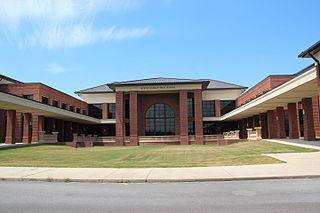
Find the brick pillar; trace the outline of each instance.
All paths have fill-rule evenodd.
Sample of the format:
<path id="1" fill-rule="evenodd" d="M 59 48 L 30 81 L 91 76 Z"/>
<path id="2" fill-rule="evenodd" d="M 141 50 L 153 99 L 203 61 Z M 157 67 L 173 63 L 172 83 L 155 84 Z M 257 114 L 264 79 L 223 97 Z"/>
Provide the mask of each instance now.
<path id="1" fill-rule="evenodd" d="M 129 103 L 130 110 L 130 145 L 138 145 L 138 95 L 136 91 L 130 91 L 130 100 L 129 98 L 130 104 Z"/>
<path id="2" fill-rule="evenodd" d="M 277 136 L 275 137 L 280 138 L 286 138 L 285 127 L 284 109 L 283 107 L 282 107 L 277 107 L 276 110 L 276 122 L 277 132 Z"/>
<path id="3" fill-rule="evenodd" d="M 32 116 L 31 113 L 24 113 L 23 130 L 23 135 L 22 142 L 25 143 L 31 143 L 31 125 L 30 125 L 32 121 L 31 122 L 32 118 L 31 120 Z"/>
<path id="4" fill-rule="evenodd" d="M 14 110 L 8 110 L 7 113 L 6 133 L 5 143 L 8 144 L 14 144 L 15 142 L 15 134 L 16 116 L 16 111 Z"/>
<path id="5" fill-rule="evenodd" d="M 315 133 L 313 116 L 312 101 L 312 99 L 310 98 L 306 98 L 302 99 L 302 104 L 304 112 L 304 119 L 303 117 L 304 125 L 304 140 L 311 141 L 311 140 L 315 140 Z"/>
<path id="6" fill-rule="evenodd" d="M 123 92 L 116 92 L 116 144 L 119 145 L 124 145 L 124 108 L 124 96 Z"/>
<path id="7" fill-rule="evenodd" d="M 247 138 L 247 129 L 246 131 L 247 127 L 247 119 L 245 118 L 241 120 L 242 123 L 241 128 L 242 126 L 241 132 L 242 138 L 245 139 Z"/>
<path id="8" fill-rule="evenodd" d="M 31 141 L 34 142 L 39 142 L 39 131 L 43 131 L 44 129 L 44 117 L 42 116 L 37 116 L 33 115 L 32 118 L 32 137 Z"/>
<path id="9" fill-rule="evenodd" d="M 264 139 L 268 138 L 268 126 L 267 113 L 261 113 L 260 116 L 260 126 L 262 127 L 261 132 L 262 138 Z"/>
<path id="10" fill-rule="evenodd" d="M 298 124 L 297 111 L 297 107 L 296 103 L 290 103 L 287 105 L 288 109 L 288 114 L 289 132 L 289 138 L 291 139 L 295 139 L 299 138 Z"/>
<path id="11" fill-rule="evenodd" d="M 5 137 L 6 127 L 5 129 L 6 125 L 5 120 L 6 112 L 5 110 L 1 110 L 0 108 L 0 143 L 4 143 L 5 141 Z"/>
<path id="12" fill-rule="evenodd" d="M 181 90 L 179 93 L 179 97 L 180 115 L 180 143 L 185 145 L 188 144 L 189 144 L 188 137 L 188 101 L 187 103 L 188 97 L 188 92 L 185 90 Z"/>
<path id="13" fill-rule="evenodd" d="M 253 124 L 253 117 L 248 117 L 247 120 L 247 127 L 249 128 L 253 128 L 254 127 Z"/>
<path id="14" fill-rule="evenodd" d="M 22 142 L 23 132 L 23 113 L 17 112 L 16 113 L 16 118 L 15 133 L 15 140 L 16 144 L 18 142 Z"/>
<path id="15" fill-rule="evenodd" d="M 216 117 L 220 117 L 221 115 L 221 111 L 220 100 L 215 100 L 215 115 Z"/>
<path id="16" fill-rule="evenodd" d="M 267 113 L 267 118 L 268 134 L 268 138 L 270 139 L 275 137 L 274 130 L 275 132 L 274 124 L 275 126 L 274 117 L 274 111 L 272 110 L 268 110 Z"/>
<path id="17" fill-rule="evenodd" d="M 108 104 L 107 103 L 103 103 L 102 106 L 102 119 L 108 119 Z"/>
<path id="18" fill-rule="evenodd" d="M 258 115 L 254 115 L 253 118 L 253 127 L 261 127 L 260 122 L 260 116 Z"/>
<path id="19" fill-rule="evenodd" d="M 204 144 L 203 135 L 203 124 L 202 107 L 202 90 L 198 89 L 194 91 L 194 98 L 195 116 L 195 143 L 198 144 Z"/>

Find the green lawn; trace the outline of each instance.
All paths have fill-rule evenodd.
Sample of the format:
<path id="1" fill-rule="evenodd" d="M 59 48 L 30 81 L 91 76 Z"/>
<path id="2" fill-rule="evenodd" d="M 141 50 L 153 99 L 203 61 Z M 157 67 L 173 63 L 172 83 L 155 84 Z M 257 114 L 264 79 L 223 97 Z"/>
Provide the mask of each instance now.
<path id="1" fill-rule="evenodd" d="M 81 167 L 86 168 L 90 167 L 95 168 L 104 168 L 111 167 L 126 168 L 163 167 L 198 167 L 239 165 L 260 164 L 281 163 L 281 161 L 265 156 L 261 154 L 280 153 L 307 152 L 312 152 L 316 150 L 285 145 L 264 141 L 256 142 L 243 142 L 225 146 L 209 145 L 179 145 L 157 146 L 139 146 L 111 147 L 73 148 L 60 145 L 34 145 L 22 147 L 10 148 L 0 148 L 0 166 L 21 166 L 44 167 L 73 167 L 77 168 Z"/>

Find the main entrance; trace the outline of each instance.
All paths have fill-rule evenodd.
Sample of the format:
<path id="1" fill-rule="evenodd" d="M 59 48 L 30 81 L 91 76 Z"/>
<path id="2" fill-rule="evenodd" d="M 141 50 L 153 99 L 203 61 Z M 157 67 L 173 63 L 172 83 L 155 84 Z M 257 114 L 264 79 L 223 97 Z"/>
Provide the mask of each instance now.
<path id="1" fill-rule="evenodd" d="M 145 135 L 149 136 L 160 135 L 175 135 L 175 116 L 173 110 L 167 104 L 163 104 L 159 103 L 160 104 L 154 104 L 150 106 L 145 115 Z"/>

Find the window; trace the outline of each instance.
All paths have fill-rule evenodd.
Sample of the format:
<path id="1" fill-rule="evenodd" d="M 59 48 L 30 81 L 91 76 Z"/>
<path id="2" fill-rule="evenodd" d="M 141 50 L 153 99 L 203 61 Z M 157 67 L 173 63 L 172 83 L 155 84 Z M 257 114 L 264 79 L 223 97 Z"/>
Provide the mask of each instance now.
<path id="1" fill-rule="evenodd" d="M 102 119 L 102 104 L 89 104 L 89 116 L 100 119 Z"/>
<path id="2" fill-rule="evenodd" d="M 130 105 L 129 100 L 125 100 L 125 104 L 124 107 L 125 105 L 124 111 L 125 109 L 125 118 L 130 118 Z"/>
<path id="3" fill-rule="evenodd" d="M 220 102 L 220 106 L 221 116 L 233 110 L 234 108 L 235 110 L 235 101 L 233 100 L 221 100 Z"/>
<path id="4" fill-rule="evenodd" d="M 81 109 L 80 108 L 76 108 L 76 113 L 79 113 L 80 115 Z"/>
<path id="5" fill-rule="evenodd" d="M 67 109 L 67 105 L 64 103 L 62 103 L 61 108 L 66 110 Z"/>
<path id="6" fill-rule="evenodd" d="M 195 133 L 195 125 L 194 121 L 188 121 L 188 134 L 190 135 L 194 135 Z"/>
<path id="7" fill-rule="evenodd" d="M 74 112 L 74 108 L 75 107 L 71 106 L 69 107 L 69 111 Z"/>
<path id="8" fill-rule="evenodd" d="M 192 98 L 188 98 L 188 117 L 192 117 L 190 118 L 194 117 L 194 99 Z"/>
<path id="9" fill-rule="evenodd" d="M 167 105 L 165 104 L 153 104 L 147 111 L 145 115 L 145 134 L 148 135 L 174 135 L 175 133 L 175 119 L 173 110 Z"/>
<path id="10" fill-rule="evenodd" d="M 47 104 L 48 106 L 49 102 L 49 98 L 42 96 L 42 102 L 43 104 Z"/>
<path id="11" fill-rule="evenodd" d="M 53 100 L 52 102 L 52 106 L 57 107 L 58 107 L 58 101 L 57 100 Z"/>
<path id="12" fill-rule="evenodd" d="M 215 115 L 215 102 L 213 101 L 204 101 L 202 102 L 203 112 L 203 117 L 214 117 Z"/>
<path id="13" fill-rule="evenodd" d="M 23 98 L 31 100 L 33 100 L 33 95 L 31 94 L 27 95 L 23 95 Z"/>
<path id="14" fill-rule="evenodd" d="M 116 117 L 116 107 L 114 103 L 109 103 L 108 112 L 108 118 L 111 119 L 115 119 Z"/>
<path id="15" fill-rule="evenodd" d="M 86 110 L 83 110 L 82 113 L 84 115 L 86 115 Z"/>

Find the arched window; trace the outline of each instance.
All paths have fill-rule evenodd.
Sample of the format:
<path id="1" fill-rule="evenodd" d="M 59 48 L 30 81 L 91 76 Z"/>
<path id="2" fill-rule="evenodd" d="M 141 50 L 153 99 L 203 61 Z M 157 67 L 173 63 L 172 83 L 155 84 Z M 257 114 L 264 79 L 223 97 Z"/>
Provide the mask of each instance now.
<path id="1" fill-rule="evenodd" d="M 167 105 L 165 104 L 153 104 L 147 111 L 145 115 L 145 135 L 175 135 L 175 118 L 173 110 Z"/>

